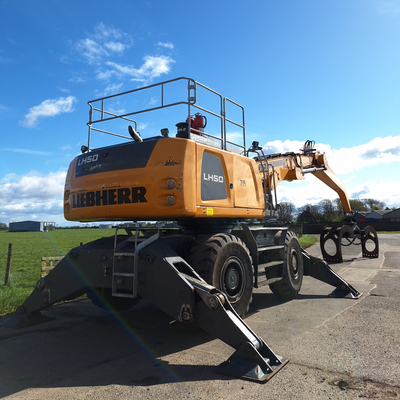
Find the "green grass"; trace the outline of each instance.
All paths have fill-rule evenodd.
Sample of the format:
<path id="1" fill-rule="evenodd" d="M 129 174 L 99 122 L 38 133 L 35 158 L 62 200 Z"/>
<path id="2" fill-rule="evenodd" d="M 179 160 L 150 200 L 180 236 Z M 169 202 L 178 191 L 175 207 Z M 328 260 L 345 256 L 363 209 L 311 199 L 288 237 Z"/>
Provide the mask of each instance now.
<path id="1" fill-rule="evenodd" d="M 316 243 L 317 239 L 315 236 L 311 235 L 303 235 L 303 236 L 299 238 L 300 246 L 305 249 L 311 246 Z"/>
<path id="2" fill-rule="evenodd" d="M 17 307 L 23 303 L 33 290 L 37 281 L 40 279 L 41 261 L 41 257 L 64 256 L 73 248 L 79 246 L 81 242 L 87 243 L 105 236 L 111 236 L 115 233 L 114 229 L 105 230 L 93 229 L 66 229 L 47 232 L 16 232 L 0 231 L 0 314 L 13 312 Z M 8 248 L 9 243 L 13 244 L 9 284 L 4 286 L 5 272 L 6 268 Z M 317 239 L 311 235 L 304 235 L 299 239 L 301 247 L 306 248 L 315 243 Z"/>
<path id="3" fill-rule="evenodd" d="M 114 229 L 105 230 L 95 229 L 67 229 L 47 232 L 16 232 L 0 231 L 0 314 L 4 313 L 13 312 L 17 307 L 23 303 L 35 287 L 36 281 L 40 279 L 41 263 L 41 257 L 62 256 L 66 255 L 72 248 L 79 246 L 81 242 L 86 243 L 90 242 L 104 236 L 110 236 L 114 234 Z M 7 260 L 8 248 L 9 243 L 13 244 L 9 284 L 4 286 L 5 273 Z"/>

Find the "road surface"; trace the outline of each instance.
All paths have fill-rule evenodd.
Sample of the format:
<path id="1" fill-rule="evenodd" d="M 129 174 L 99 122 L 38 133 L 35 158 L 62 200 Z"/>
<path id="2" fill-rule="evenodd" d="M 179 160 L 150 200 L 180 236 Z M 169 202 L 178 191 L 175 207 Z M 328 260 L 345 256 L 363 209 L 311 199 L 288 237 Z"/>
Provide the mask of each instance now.
<path id="1" fill-rule="evenodd" d="M 228 358 L 233 352 L 231 348 L 193 325 L 183 325 L 170 319 L 167 315 L 143 300 L 132 309 L 116 317 L 94 306 L 86 299 L 64 303 L 45 310 L 43 314 L 56 317 L 55 320 L 20 330 L 0 329 L 0 397 L 10 399 L 155 399 L 381 399 L 400 399 L 400 234 L 381 234 L 380 239 L 380 255 L 378 259 L 360 259 L 360 247 L 348 248 L 344 254 L 345 263 L 331 266 L 363 295 L 359 300 L 329 298 L 332 287 L 305 276 L 300 294 L 293 300 L 284 302 L 271 293 L 267 286 L 255 292 L 250 314 L 246 319 L 247 324 L 268 343 L 275 353 L 289 358 L 290 362 L 266 384 L 259 384 L 215 374 L 213 369 Z M 315 245 L 308 250 L 314 255 L 320 255 L 319 246 Z"/>

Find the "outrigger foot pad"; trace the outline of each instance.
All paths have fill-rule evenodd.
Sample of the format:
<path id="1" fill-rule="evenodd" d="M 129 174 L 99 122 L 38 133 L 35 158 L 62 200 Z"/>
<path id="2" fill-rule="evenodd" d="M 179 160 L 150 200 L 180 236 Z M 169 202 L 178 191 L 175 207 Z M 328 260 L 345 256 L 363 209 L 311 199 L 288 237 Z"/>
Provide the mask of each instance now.
<path id="1" fill-rule="evenodd" d="M 7 328 L 16 329 L 24 328 L 25 327 L 36 324 L 56 319 L 55 318 L 42 315 L 40 311 L 36 311 L 28 313 L 26 313 L 23 307 L 18 307 L 14 314 L 9 318 L 0 324 L 0 326 Z"/>
<path id="2" fill-rule="evenodd" d="M 352 290 L 347 289 L 336 288 L 329 296 L 329 297 L 338 298 L 344 298 L 357 299 L 361 297 L 362 295 L 362 293 L 360 293 L 355 289 L 352 287 L 351 286 Z"/>
<path id="3" fill-rule="evenodd" d="M 230 357 L 229 359 L 218 366 L 215 370 L 217 373 L 234 377 L 253 381 L 261 383 L 266 382 L 284 367 L 289 361 L 288 359 L 280 356 L 269 358 L 263 356 L 254 346 L 249 341 L 241 345 Z M 270 360 L 275 359 L 274 362 Z"/>

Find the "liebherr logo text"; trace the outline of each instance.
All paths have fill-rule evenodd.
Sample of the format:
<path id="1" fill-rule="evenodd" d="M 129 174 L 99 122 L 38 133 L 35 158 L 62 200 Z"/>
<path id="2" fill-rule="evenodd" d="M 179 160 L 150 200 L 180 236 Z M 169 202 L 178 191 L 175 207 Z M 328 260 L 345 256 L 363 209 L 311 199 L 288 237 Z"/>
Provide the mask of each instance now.
<path id="1" fill-rule="evenodd" d="M 94 162 L 98 160 L 98 154 L 93 154 L 95 155 L 89 155 L 85 157 L 80 158 L 78 162 L 78 166 L 92 162 Z"/>
<path id="2" fill-rule="evenodd" d="M 211 174 L 209 174 L 203 173 L 203 179 L 207 181 L 211 181 L 219 183 L 224 183 L 224 177 L 219 175 Z"/>
<path id="3" fill-rule="evenodd" d="M 72 207 L 73 209 L 77 208 L 99 206 L 123 204 L 137 203 L 148 202 L 145 197 L 146 191 L 146 187 L 134 187 L 128 188 L 109 189 L 97 191 L 82 192 L 76 194 L 72 194 Z"/>

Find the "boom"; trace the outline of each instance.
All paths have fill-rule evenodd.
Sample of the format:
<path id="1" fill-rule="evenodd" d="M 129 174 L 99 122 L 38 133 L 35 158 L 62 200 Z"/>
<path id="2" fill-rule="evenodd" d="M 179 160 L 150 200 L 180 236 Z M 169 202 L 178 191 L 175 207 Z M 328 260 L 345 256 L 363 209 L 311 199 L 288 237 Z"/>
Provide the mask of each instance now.
<path id="1" fill-rule="evenodd" d="M 281 153 L 269 155 L 265 155 L 256 142 L 250 150 L 259 154 L 256 160 L 259 165 L 260 174 L 266 188 L 266 192 L 271 195 L 281 181 L 303 180 L 306 173 L 312 174 L 331 188 L 338 194 L 344 210 L 346 214 L 351 214 L 352 211 L 346 189 L 344 185 L 329 166 L 325 152 L 324 154 L 314 149 L 314 141 L 306 141 L 304 146 L 299 153 L 290 152 L 281 154 Z"/>

